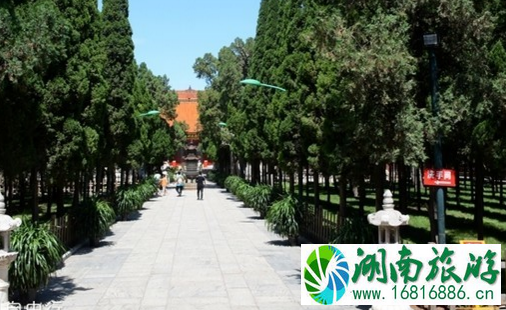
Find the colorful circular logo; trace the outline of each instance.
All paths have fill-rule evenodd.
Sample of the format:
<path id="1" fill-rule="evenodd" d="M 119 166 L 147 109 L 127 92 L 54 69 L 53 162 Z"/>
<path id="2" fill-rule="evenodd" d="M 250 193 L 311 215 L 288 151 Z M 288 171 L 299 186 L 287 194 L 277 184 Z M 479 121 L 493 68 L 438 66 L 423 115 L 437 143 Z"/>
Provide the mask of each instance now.
<path id="1" fill-rule="evenodd" d="M 309 256 L 306 262 L 303 276 L 306 289 L 310 296 L 317 302 L 324 305 L 331 305 L 337 302 L 344 294 L 348 285 L 349 279 L 349 268 L 348 263 L 342 252 L 334 246 L 324 245 L 314 250 Z"/>

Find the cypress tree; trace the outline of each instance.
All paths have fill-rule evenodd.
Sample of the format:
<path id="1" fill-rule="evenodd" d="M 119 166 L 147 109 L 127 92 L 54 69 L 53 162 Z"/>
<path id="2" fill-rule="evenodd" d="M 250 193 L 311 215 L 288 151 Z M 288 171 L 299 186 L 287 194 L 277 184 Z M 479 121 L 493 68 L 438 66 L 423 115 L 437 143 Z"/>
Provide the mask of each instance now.
<path id="1" fill-rule="evenodd" d="M 109 178 L 108 191 L 112 192 L 114 188 L 116 164 L 124 168 L 127 163 L 127 150 L 133 139 L 131 133 L 135 132 L 134 112 L 132 96 L 135 79 L 134 45 L 132 39 L 132 32 L 128 18 L 128 0 L 103 0 L 102 18 L 103 22 L 102 29 L 106 60 L 104 71 L 104 77 L 107 84 L 107 93 L 105 113 L 105 149 L 102 153 L 107 162 Z"/>

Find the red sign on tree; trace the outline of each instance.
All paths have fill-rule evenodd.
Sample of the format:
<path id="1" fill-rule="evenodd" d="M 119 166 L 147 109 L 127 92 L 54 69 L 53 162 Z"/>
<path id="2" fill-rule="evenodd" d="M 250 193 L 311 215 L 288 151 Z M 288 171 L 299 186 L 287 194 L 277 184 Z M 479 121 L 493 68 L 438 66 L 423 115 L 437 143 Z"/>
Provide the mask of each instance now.
<path id="1" fill-rule="evenodd" d="M 456 186 L 455 171 L 450 169 L 438 169 L 440 170 L 432 169 L 424 169 L 423 184 L 426 186 L 454 187 Z"/>

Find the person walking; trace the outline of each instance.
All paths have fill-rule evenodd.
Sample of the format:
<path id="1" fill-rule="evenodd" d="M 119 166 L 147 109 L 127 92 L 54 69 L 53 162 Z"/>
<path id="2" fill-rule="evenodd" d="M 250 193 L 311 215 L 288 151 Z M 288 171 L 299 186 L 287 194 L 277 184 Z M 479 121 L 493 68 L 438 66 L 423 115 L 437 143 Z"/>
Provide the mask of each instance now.
<path id="1" fill-rule="evenodd" d="M 160 195 L 165 196 L 167 193 L 167 184 L 168 186 L 167 172 L 165 171 L 163 171 L 162 175 L 159 181 L 160 191 Z"/>
<path id="2" fill-rule="evenodd" d="M 197 191 L 197 200 L 203 200 L 203 192 L 205 185 L 206 181 L 204 175 L 203 177 L 202 172 L 199 172 L 198 176 L 196 177 Z"/>
<path id="3" fill-rule="evenodd" d="M 182 172 L 178 171 L 175 178 L 176 180 L 176 190 L 178 194 L 178 196 L 181 196 L 184 188 L 184 176 L 180 173 Z"/>

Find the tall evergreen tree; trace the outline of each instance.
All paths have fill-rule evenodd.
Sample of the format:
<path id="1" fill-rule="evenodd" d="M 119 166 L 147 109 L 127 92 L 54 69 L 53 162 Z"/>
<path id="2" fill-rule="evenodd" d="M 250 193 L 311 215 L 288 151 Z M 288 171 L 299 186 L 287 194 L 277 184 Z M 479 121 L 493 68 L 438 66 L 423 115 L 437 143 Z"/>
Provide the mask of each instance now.
<path id="1" fill-rule="evenodd" d="M 128 18 L 128 0 L 104 0 L 102 13 L 103 25 L 103 35 L 106 57 L 106 62 L 104 70 L 104 75 L 107 85 L 107 93 L 105 114 L 105 149 L 102 153 L 103 159 L 108 160 L 109 191 L 113 190 L 115 179 L 116 164 L 126 168 L 127 152 L 128 148 L 134 138 L 130 134 L 135 131 L 134 111 L 132 97 L 136 68 L 134 60 L 134 47 L 132 39 L 132 32 Z"/>
<path id="2" fill-rule="evenodd" d="M 48 0 L 35 1 L 5 2 L 0 3 L 0 29 L 4 44 L 0 45 L 0 107 L 2 111 L 0 118 L 0 168 L 10 180 L 16 175 L 24 182 L 25 177 L 30 176 L 33 220 L 37 220 L 38 212 L 38 197 L 37 174 L 44 166 L 44 156 L 46 149 L 46 144 L 45 134 L 47 127 L 43 115 L 48 106 L 43 104 L 46 91 L 46 85 L 54 76 L 53 69 L 66 61 L 66 52 L 71 36 L 69 23 L 53 0 Z M 21 185 L 21 206 L 26 193 Z"/>
<path id="3" fill-rule="evenodd" d="M 243 130 L 243 119 L 237 107 L 241 104 L 240 95 L 243 87 L 238 82 L 246 77 L 254 41 L 250 38 L 245 41 L 237 37 L 230 45 L 220 50 L 217 58 L 208 53 L 195 61 L 194 69 L 198 76 L 206 79 L 209 83 L 206 91 L 199 94 L 199 121 L 204 129 L 200 133 L 205 152 L 214 159 L 218 159 L 221 168 L 230 167 L 230 152 L 233 148 L 234 154 L 242 156 L 244 147 L 240 134 Z M 226 129 L 220 128 L 219 122 L 228 124 Z M 232 140 L 230 134 L 236 135 Z"/>

